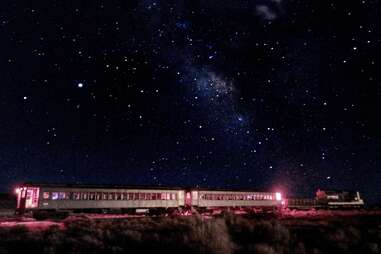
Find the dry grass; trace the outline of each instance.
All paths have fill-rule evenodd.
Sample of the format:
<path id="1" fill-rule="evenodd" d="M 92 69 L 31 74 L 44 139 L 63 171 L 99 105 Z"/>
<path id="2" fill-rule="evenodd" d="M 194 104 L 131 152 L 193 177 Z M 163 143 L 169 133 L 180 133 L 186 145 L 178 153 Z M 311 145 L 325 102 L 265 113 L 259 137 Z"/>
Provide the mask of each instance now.
<path id="1" fill-rule="evenodd" d="M 248 219 L 226 213 L 222 218 L 204 219 L 198 216 L 171 218 L 150 218 L 107 220 L 98 220 L 78 219 L 66 221 L 64 230 L 56 226 L 52 226 L 45 230 L 31 231 L 24 227 L 0 228 L 0 254 L 5 253 L 36 253 L 175 253 L 189 254 L 196 253 L 224 254 L 243 253 L 273 254 L 340 253 L 381 253 L 381 222 L 380 217 L 364 218 L 366 217 L 333 219 L 327 221 L 315 220 L 311 221 L 305 220 Z"/>

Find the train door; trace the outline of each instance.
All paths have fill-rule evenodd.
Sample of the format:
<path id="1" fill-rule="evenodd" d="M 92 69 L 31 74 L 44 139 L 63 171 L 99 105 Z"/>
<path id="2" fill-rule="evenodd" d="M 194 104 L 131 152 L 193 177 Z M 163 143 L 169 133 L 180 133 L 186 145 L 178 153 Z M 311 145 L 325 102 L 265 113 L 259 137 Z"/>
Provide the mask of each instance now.
<path id="1" fill-rule="evenodd" d="M 186 191 L 185 200 L 185 204 L 187 207 L 191 207 L 192 205 L 192 198 L 191 191 Z"/>
<path id="2" fill-rule="evenodd" d="M 17 207 L 16 207 L 18 211 L 23 212 L 25 209 L 26 193 L 26 188 L 16 188 L 15 193 L 16 191 L 17 199 Z"/>

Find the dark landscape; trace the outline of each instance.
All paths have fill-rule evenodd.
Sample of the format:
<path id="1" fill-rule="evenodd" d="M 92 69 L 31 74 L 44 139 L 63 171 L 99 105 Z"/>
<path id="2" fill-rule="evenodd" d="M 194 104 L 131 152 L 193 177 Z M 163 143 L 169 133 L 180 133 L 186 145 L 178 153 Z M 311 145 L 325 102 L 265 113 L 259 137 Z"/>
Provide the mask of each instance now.
<path id="1" fill-rule="evenodd" d="M 22 223 L 0 227 L 0 253 L 56 253 L 160 253 L 209 253 L 213 254 L 252 253 L 264 254 L 287 253 L 299 254 L 310 253 L 381 253 L 381 213 L 377 211 L 357 214 L 324 212 L 315 215 L 313 211 L 306 211 L 282 216 L 277 218 L 251 218 L 227 213 L 217 217 L 208 218 L 197 215 L 188 217 L 120 218 L 109 219 L 69 218 L 60 222 L 45 221 L 34 224 Z"/>

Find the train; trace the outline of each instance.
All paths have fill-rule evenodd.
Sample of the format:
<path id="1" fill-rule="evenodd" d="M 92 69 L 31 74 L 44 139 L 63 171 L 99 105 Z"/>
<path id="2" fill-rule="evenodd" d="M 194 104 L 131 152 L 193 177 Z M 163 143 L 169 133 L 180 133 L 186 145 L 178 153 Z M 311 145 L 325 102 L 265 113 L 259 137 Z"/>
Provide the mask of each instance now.
<path id="1" fill-rule="evenodd" d="M 155 215 L 164 214 L 191 214 L 196 212 L 203 213 L 215 213 L 226 210 L 243 210 L 247 212 L 279 211 L 284 203 L 281 192 L 262 192 L 250 190 L 218 190 L 212 189 L 148 187 L 124 186 L 108 186 L 74 185 L 42 184 L 27 183 L 19 186 L 15 189 L 17 200 L 16 213 L 19 214 L 31 213 L 37 216 L 43 212 L 51 212 L 64 211 L 69 213 L 76 212 L 98 212 L 105 213 L 119 211 L 124 213 L 139 214 L 139 213 Z"/>
<path id="2" fill-rule="evenodd" d="M 66 215 L 77 212 L 92 213 L 111 213 L 118 212 L 126 214 L 144 214 L 155 215 L 170 214 L 187 215 L 195 213 L 208 214 L 217 214 L 227 211 L 251 213 L 280 213 L 286 209 L 350 209 L 364 207 L 364 202 L 358 191 L 318 190 L 314 199 L 286 198 L 278 191 L 234 190 L 187 188 L 148 187 L 128 186 L 71 185 L 26 183 L 15 188 L 17 199 L 16 214 L 30 213 L 36 217 L 47 213 L 51 214 L 59 212 Z"/>

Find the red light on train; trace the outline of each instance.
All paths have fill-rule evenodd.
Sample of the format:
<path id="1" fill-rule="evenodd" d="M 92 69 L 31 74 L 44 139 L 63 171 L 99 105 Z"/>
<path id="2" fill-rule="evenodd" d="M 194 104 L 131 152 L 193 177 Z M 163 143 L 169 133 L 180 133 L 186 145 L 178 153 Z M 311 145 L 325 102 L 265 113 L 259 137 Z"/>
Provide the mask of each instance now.
<path id="1" fill-rule="evenodd" d="M 276 192 L 275 195 L 275 197 L 277 201 L 281 201 L 282 199 L 282 194 L 280 192 Z"/>

